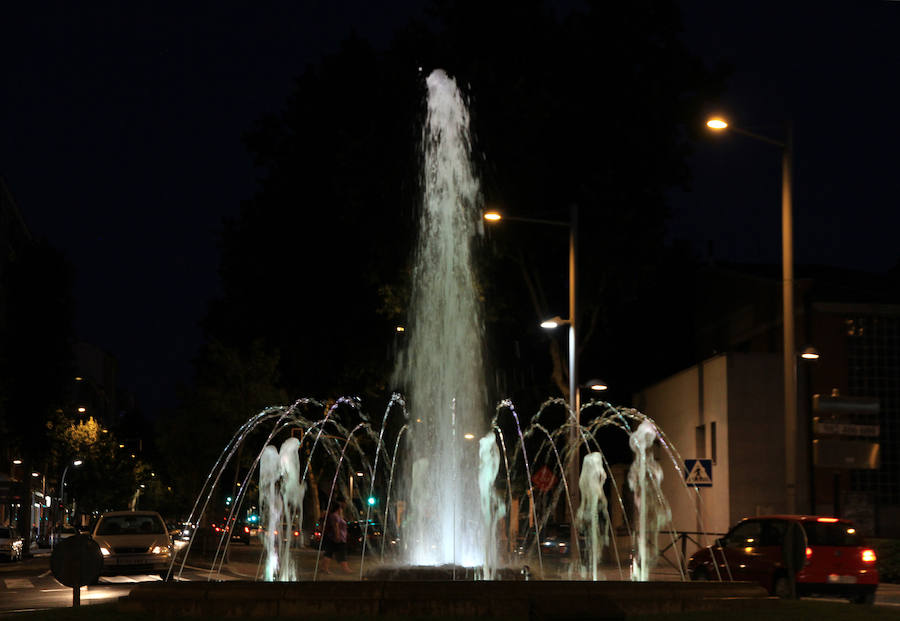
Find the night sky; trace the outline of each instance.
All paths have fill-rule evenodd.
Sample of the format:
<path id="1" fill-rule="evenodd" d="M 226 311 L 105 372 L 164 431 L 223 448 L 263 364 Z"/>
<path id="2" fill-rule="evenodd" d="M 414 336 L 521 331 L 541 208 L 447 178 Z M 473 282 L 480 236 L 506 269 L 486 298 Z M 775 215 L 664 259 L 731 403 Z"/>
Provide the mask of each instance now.
<path id="1" fill-rule="evenodd" d="M 119 359 L 121 384 L 135 392 L 147 412 L 174 404 L 174 386 L 190 378 L 190 362 L 200 343 L 199 323 L 209 300 L 219 292 L 217 240 L 223 217 L 236 215 L 241 200 L 253 195 L 257 174 L 240 138 L 254 121 L 281 108 L 297 75 L 329 53 L 353 30 L 383 47 L 394 28 L 422 9 L 416 2 L 273 1 L 263 4 L 226 0 L 218 2 L 25 2 L 3 9 L 0 43 L 4 69 L 0 121 L 0 171 L 34 235 L 46 238 L 76 266 L 77 336 L 107 349 Z M 709 111 L 727 114 L 736 125 L 781 139 L 785 119 L 793 121 L 795 146 L 795 255 L 797 263 L 817 263 L 875 271 L 888 271 L 900 261 L 897 140 L 900 135 L 900 45 L 900 2 L 878 1 L 799 3 L 751 2 L 717 3 L 683 1 L 686 42 L 709 66 L 726 62 L 734 68 L 725 98 Z M 687 239 L 701 257 L 711 248 L 716 259 L 776 263 L 780 260 L 780 151 L 737 135 L 719 136 L 697 142 L 691 187 L 671 192 L 670 240 Z"/>

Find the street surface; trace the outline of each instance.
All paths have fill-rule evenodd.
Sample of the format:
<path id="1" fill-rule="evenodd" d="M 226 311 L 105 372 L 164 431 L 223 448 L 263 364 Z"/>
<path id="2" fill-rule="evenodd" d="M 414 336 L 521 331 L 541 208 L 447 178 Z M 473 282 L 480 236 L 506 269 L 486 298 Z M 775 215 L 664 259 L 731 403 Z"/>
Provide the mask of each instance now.
<path id="1" fill-rule="evenodd" d="M 56 581 L 49 569 L 49 550 L 39 550 L 35 557 L 16 563 L 0 562 L 0 617 L 11 617 L 19 613 L 58 607 L 72 606 L 72 590 Z M 121 576 L 102 576 L 98 585 L 81 587 L 81 605 L 109 602 L 128 594 L 134 585 L 141 582 L 162 580 L 156 575 L 125 575 Z M 259 570 L 260 547 L 256 542 L 249 546 L 235 544 L 231 549 L 229 562 L 212 574 L 212 579 L 225 581 L 236 580 L 255 580 Z M 296 557 L 301 579 L 334 580 L 350 581 L 359 579 L 360 556 L 350 556 L 351 574 L 345 574 L 336 566 L 332 566 L 332 575 L 324 575 L 321 566 L 316 571 L 316 549 L 297 550 Z M 880 584 L 876 596 L 876 605 L 900 608 L 900 585 Z M 207 581 L 211 576 L 210 568 L 188 564 L 177 579 L 191 581 Z M 655 580 L 681 580 L 678 571 L 658 567 L 651 577 Z M 549 578 L 552 573 L 558 578 L 565 578 L 565 565 L 548 564 L 545 569 Z M 616 571 L 610 571 L 606 574 L 609 579 L 617 579 Z M 367 558 L 366 567 L 371 568 L 374 564 Z M 824 601 L 843 602 L 837 599 Z"/>

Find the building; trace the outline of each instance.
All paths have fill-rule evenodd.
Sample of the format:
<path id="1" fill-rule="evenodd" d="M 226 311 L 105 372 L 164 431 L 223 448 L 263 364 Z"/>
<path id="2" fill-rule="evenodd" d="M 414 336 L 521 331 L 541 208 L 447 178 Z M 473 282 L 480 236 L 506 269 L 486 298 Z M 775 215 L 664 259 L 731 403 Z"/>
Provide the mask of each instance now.
<path id="1" fill-rule="evenodd" d="M 663 486 L 673 510 L 673 527 L 680 531 L 722 532 L 742 517 L 786 510 L 780 281 L 765 269 L 703 268 L 695 281 L 694 299 L 698 301 L 695 330 L 698 363 L 637 392 L 633 405 L 653 418 L 685 459 L 711 459 L 713 486 L 685 494 L 682 471 L 666 470 Z M 893 277 L 822 268 L 798 269 L 796 319 L 798 353 L 810 344 L 822 355 L 817 361 L 798 360 L 797 504 L 802 512 L 850 517 L 867 533 L 885 537 L 900 537 L 900 288 Z"/>
<path id="2" fill-rule="evenodd" d="M 31 235 L 9 189 L 2 178 L 0 178 L 0 340 L 8 332 L 8 302 L 9 296 L 7 282 L 8 267 L 17 255 L 31 239 Z M 22 463 L 14 464 L 21 456 L 14 453 L 14 449 L 0 437 L 0 524 L 8 524 L 12 518 L 15 505 L 28 501 L 23 483 L 24 476 Z M 0 411 L 0 425 L 4 414 Z"/>

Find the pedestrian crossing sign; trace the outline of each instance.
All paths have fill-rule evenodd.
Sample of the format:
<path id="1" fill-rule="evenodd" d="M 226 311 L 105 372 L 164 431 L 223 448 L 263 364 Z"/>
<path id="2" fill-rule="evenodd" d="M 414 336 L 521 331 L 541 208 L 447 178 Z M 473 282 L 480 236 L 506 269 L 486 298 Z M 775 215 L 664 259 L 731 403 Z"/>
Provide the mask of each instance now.
<path id="1" fill-rule="evenodd" d="M 684 459 L 684 475 L 686 484 L 695 487 L 712 487 L 712 459 Z"/>

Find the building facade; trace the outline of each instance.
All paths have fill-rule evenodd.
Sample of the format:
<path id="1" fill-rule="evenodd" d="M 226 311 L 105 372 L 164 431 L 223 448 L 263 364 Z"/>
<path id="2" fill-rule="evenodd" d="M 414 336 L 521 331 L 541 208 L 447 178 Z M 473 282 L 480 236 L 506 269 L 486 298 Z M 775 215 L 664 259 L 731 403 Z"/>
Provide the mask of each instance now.
<path id="1" fill-rule="evenodd" d="M 668 468 L 663 488 L 673 510 L 672 527 L 679 531 L 722 532 L 742 517 L 786 511 L 786 500 L 781 311 L 778 279 L 761 273 L 708 268 L 697 281 L 696 299 L 705 302 L 697 308 L 694 330 L 699 362 L 636 393 L 633 405 L 654 419 L 684 459 L 711 459 L 713 486 L 685 492 L 684 472 Z M 797 357 L 798 407 L 796 500 L 799 512 L 852 518 L 869 535 L 900 538 L 900 309 L 896 281 L 890 277 L 822 269 L 809 271 L 796 282 L 797 352 L 812 345 L 821 356 L 812 362 Z"/>

